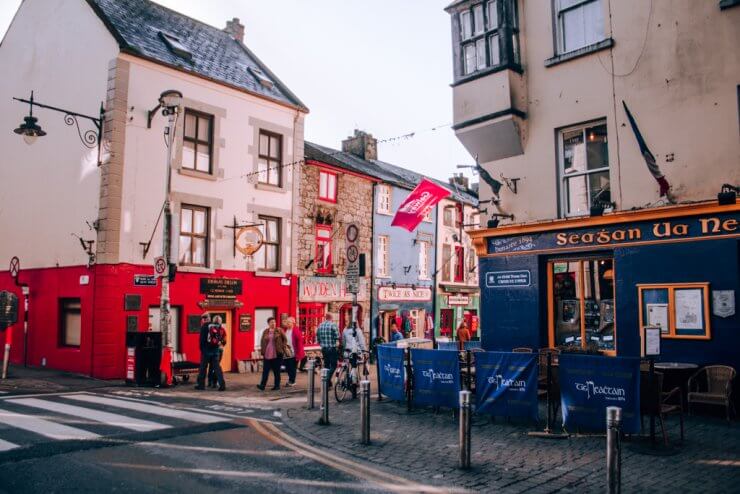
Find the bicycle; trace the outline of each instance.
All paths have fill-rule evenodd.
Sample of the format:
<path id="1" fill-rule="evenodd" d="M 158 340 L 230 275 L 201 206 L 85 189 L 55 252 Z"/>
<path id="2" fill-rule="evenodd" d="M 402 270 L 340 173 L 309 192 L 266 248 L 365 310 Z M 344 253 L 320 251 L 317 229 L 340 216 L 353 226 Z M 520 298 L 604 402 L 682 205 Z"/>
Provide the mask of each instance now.
<path id="1" fill-rule="evenodd" d="M 337 373 L 337 379 L 334 388 L 335 400 L 340 403 L 347 398 L 347 393 L 351 392 L 352 399 L 356 398 L 359 385 L 358 369 L 362 363 L 363 376 L 366 380 L 369 373 L 367 366 L 367 362 L 369 353 L 364 351 L 359 354 L 356 367 L 352 367 L 350 361 L 351 356 L 343 358 L 341 365 Z"/>

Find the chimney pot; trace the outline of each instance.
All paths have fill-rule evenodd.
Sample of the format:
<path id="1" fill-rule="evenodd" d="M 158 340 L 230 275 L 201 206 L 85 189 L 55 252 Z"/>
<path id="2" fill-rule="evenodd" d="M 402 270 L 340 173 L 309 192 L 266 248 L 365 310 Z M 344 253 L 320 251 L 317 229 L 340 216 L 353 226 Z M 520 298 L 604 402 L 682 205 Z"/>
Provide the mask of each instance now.
<path id="1" fill-rule="evenodd" d="M 227 33 L 234 39 L 243 43 L 244 42 L 245 26 L 241 24 L 239 18 L 234 17 L 232 20 L 226 22 L 226 26 L 223 30 Z"/>
<path id="2" fill-rule="evenodd" d="M 378 160 L 377 147 L 377 140 L 370 134 L 355 128 L 354 135 L 349 137 L 342 142 L 342 151 L 346 152 L 367 160 Z"/>

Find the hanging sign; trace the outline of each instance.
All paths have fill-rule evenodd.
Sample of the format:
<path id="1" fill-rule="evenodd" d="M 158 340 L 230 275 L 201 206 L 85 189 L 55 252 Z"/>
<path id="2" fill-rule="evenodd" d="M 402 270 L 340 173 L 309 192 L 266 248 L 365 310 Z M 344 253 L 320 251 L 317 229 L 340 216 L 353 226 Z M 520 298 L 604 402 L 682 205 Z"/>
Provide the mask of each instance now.
<path id="1" fill-rule="evenodd" d="M 379 388 L 381 393 L 393 400 L 402 401 L 405 399 L 404 349 L 400 348 L 396 348 L 394 344 L 378 345 Z"/>
<path id="2" fill-rule="evenodd" d="M 420 349 L 411 349 L 414 388 L 413 395 L 413 403 L 422 406 L 443 406 L 453 408 L 457 408 L 459 404 L 460 378 L 460 370 L 459 355 L 457 351 L 447 351 Z"/>
<path id="3" fill-rule="evenodd" d="M 235 233 L 235 248 L 245 256 L 250 256 L 256 253 L 262 246 L 264 242 L 264 236 L 261 230 L 257 226 L 242 227 Z"/>
<path id="4" fill-rule="evenodd" d="M 623 431 L 630 434 L 640 433 L 640 359 L 627 357 L 608 357 L 572 354 L 560 354 L 558 368 L 561 391 L 561 400 L 564 428 L 572 430 L 579 428 L 598 431 L 605 430 L 605 411 L 608 406 L 622 407 Z"/>
<path id="5" fill-rule="evenodd" d="M 537 355 L 533 354 L 502 352 L 475 352 L 477 412 L 497 416 L 515 417 L 526 417 L 538 421 L 538 374 Z"/>

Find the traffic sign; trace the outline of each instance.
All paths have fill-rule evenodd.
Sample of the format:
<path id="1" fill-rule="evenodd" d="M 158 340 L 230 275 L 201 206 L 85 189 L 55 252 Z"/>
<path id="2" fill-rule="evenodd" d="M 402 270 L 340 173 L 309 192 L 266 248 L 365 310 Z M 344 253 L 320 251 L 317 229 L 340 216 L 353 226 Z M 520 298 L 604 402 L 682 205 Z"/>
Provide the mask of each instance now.
<path id="1" fill-rule="evenodd" d="M 359 262 L 350 262 L 347 267 L 346 278 L 347 292 L 352 294 L 356 294 L 360 292 L 359 275 Z"/>
<path id="2" fill-rule="evenodd" d="M 154 268 L 155 276 L 160 277 L 164 276 L 168 271 L 168 264 L 163 256 L 159 256 L 154 259 Z"/>
<path id="3" fill-rule="evenodd" d="M 347 258 L 350 263 L 354 263 L 358 260 L 359 256 L 359 252 L 356 246 L 355 245 L 351 245 L 347 248 L 346 252 Z"/>
<path id="4" fill-rule="evenodd" d="M 347 240 L 351 243 L 353 243 L 357 240 L 359 232 L 359 230 L 356 224 L 352 223 L 347 227 L 346 232 L 346 236 Z"/>

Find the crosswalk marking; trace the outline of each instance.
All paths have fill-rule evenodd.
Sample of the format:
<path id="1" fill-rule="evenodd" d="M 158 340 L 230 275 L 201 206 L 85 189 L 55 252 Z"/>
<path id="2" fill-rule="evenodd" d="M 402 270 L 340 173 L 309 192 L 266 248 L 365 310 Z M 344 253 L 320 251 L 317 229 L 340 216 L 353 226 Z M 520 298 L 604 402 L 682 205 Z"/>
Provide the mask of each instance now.
<path id="1" fill-rule="evenodd" d="M 39 434 L 54 439 L 62 440 L 69 439 L 95 439 L 100 437 L 99 435 L 85 430 L 75 428 L 33 416 L 15 413 L 0 408 L 0 422 L 10 426 Z"/>
<path id="2" fill-rule="evenodd" d="M 0 452 L 9 450 L 14 449 L 19 447 L 18 445 L 4 440 L 0 439 Z"/>
<path id="3" fill-rule="evenodd" d="M 103 397 L 104 396 L 80 394 L 65 396 L 65 398 L 89 403 L 99 404 L 136 411 L 172 418 L 176 418 L 198 423 L 206 424 L 226 421 L 230 419 L 228 418 L 193 412 L 167 407 L 163 405 L 155 405 L 139 402 Z"/>
<path id="4" fill-rule="evenodd" d="M 122 415 L 56 402 L 48 401 L 35 398 L 27 398 L 25 399 L 18 399 L 8 400 L 9 403 L 17 404 L 83 418 L 119 427 L 142 432 L 165 429 L 171 427 L 167 425 L 150 421 L 133 418 Z"/>

